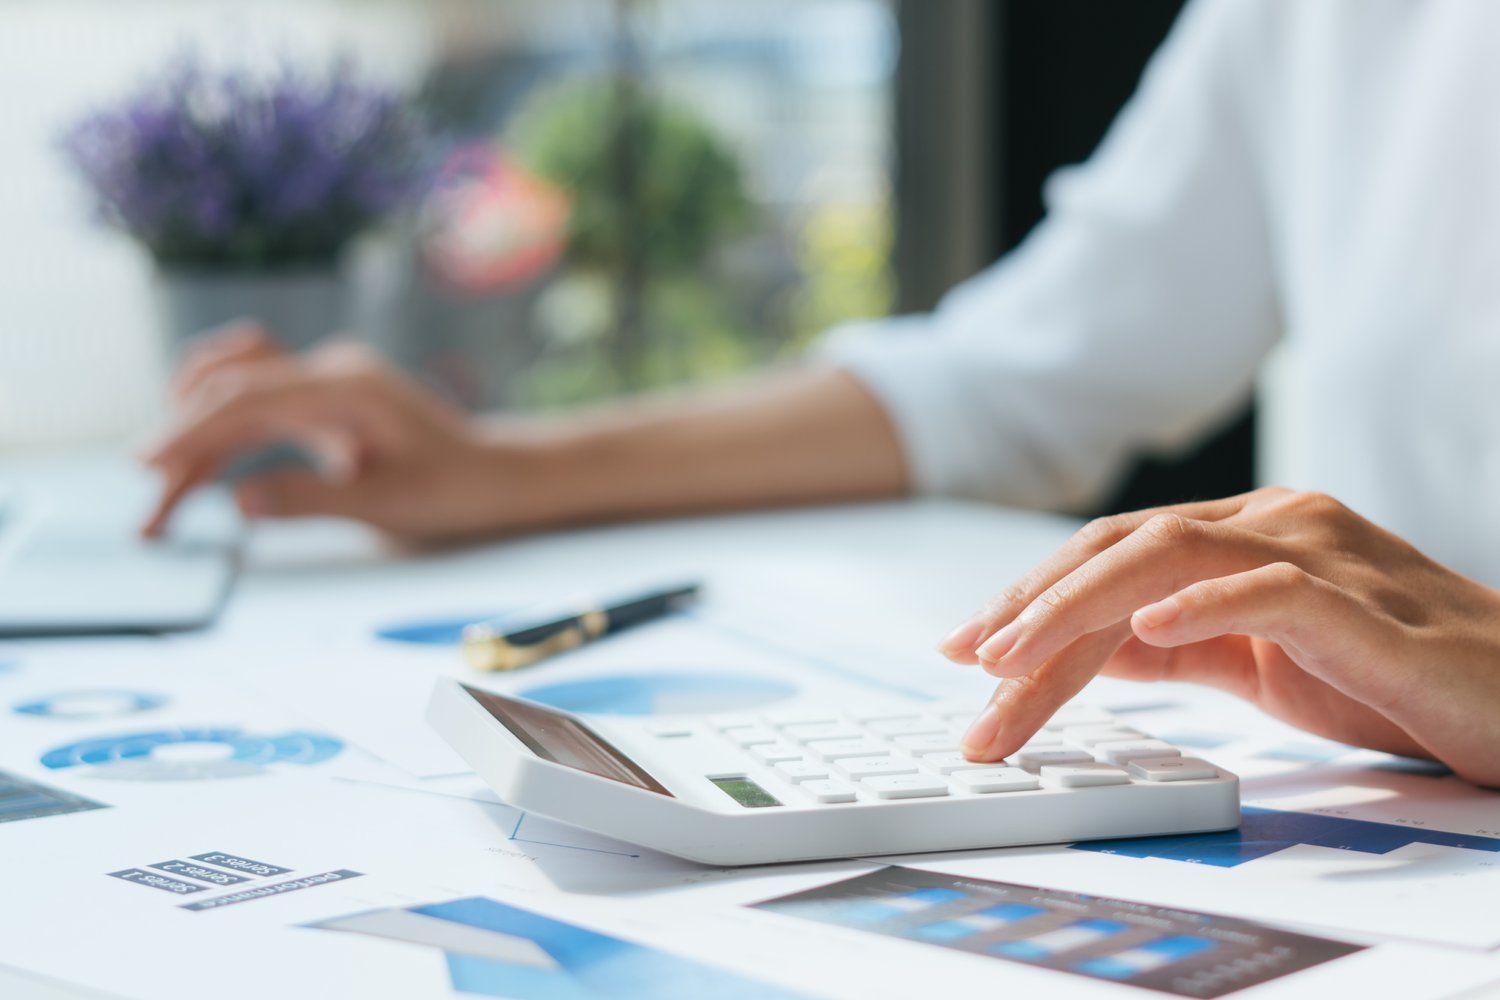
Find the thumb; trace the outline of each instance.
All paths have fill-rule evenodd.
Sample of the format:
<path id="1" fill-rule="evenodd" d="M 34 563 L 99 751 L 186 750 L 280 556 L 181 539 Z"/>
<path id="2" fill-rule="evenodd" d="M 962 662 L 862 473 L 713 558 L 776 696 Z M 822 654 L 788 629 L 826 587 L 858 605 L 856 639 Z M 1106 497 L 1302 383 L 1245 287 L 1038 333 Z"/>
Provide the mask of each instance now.
<path id="1" fill-rule="evenodd" d="M 244 515 L 251 518 L 316 516 L 320 515 L 356 517 L 357 497 L 356 489 L 348 484 L 332 482 L 312 472 L 299 470 L 285 470 L 257 476 L 242 481 L 235 486 L 235 499 Z"/>

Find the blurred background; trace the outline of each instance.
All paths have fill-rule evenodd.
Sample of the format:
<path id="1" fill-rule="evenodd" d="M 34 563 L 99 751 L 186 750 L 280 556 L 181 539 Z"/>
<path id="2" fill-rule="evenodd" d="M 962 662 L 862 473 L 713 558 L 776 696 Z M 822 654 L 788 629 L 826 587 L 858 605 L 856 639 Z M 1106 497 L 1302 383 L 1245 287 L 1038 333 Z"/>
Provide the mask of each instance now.
<path id="1" fill-rule="evenodd" d="M 681 384 L 707 383 L 797 354 L 823 330 L 845 321 L 931 307 L 946 289 L 1013 247 L 1040 218 L 1042 179 L 1057 166 L 1087 158 L 1175 16 L 1181 1 L 1001 0 L 258 0 L 0 0 L 0 448 L 131 441 L 161 415 L 163 376 L 185 340 L 204 325 L 252 312 L 298 347 L 344 331 L 370 342 L 470 409 L 547 410 Z M 1239 491 L 1251 485 L 1254 419 L 1251 410 L 1190 455 L 1146 456 L 1110 509 Z"/>

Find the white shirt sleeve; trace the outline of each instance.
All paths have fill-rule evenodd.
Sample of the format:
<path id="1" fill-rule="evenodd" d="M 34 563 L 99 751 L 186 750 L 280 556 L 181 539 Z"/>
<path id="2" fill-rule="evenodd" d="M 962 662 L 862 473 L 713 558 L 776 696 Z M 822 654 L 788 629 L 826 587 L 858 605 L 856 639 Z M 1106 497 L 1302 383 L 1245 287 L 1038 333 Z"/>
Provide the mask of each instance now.
<path id="1" fill-rule="evenodd" d="M 1253 32 L 1237 0 L 1196 0 L 1182 16 L 1093 158 L 1048 180 L 1048 217 L 1014 253 L 949 293 L 934 313 L 835 330 L 821 346 L 823 356 L 855 374 L 877 395 L 898 429 L 917 490 L 1038 507 L 1077 509 L 1097 500 L 1137 452 L 1184 446 L 1243 401 L 1279 330 L 1262 180 L 1252 144 L 1253 116 L 1245 102 Z"/>

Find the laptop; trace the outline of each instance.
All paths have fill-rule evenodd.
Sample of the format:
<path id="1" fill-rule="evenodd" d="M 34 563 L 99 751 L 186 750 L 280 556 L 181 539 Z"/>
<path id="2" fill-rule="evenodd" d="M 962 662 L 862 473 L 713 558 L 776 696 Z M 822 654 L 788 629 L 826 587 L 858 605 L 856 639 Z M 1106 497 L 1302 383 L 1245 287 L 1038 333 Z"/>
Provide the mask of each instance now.
<path id="1" fill-rule="evenodd" d="M 165 539 L 144 541 L 138 530 L 159 489 L 154 475 L 124 456 L 89 455 L 0 462 L 0 637 L 47 636 L 165 632 L 201 628 L 215 620 L 235 577 L 243 523 L 226 489 L 219 486 L 200 490 L 186 502 Z"/>

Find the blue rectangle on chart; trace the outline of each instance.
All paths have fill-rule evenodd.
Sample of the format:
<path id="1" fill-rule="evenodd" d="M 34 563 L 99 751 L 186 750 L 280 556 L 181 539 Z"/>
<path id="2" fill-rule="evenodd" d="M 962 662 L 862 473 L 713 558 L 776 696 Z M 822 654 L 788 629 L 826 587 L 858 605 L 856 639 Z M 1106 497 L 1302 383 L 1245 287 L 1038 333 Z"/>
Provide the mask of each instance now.
<path id="1" fill-rule="evenodd" d="M 1215 947 L 1215 942 L 1204 938 L 1178 935 L 1163 938 L 1138 946 L 1135 950 L 1161 955 L 1173 960 L 1177 960 L 1204 952 Z"/>
<path id="2" fill-rule="evenodd" d="M 265 877 L 290 873 L 292 869 L 220 852 L 212 852 L 190 856 L 193 860 L 242 873 L 254 877 Z"/>
<path id="3" fill-rule="evenodd" d="M 247 877 L 213 869 L 186 861 L 174 859 L 148 865 L 150 867 L 177 876 L 188 878 L 218 886 L 228 886 L 250 881 Z"/>
<path id="4" fill-rule="evenodd" d="M 1028 960 L 1033 960 L 1045 958 L 1051 954 L 1050 950 L 1029 940 L 1018 940 L 998 944 L 989 949 L 995 953 L 1010 958 Z"/>
<path id="5" fill-rule="evenodd" d="M 1045 909 L 1033 905 L 1017 903 L 1002 903 L 966 915 L 914 928 L 911 933 L 922 940 L 937 942 L 955 941 L 974 934 L 987 932 L 1002 926 L 1045 913 Z"/>
<path id="6" fill-rule="evenodd" d="M 1102 919 L 1087 919 L 1075 923 L 1069 926 L 1077 929 L 1095 932 L 1101 935 L 1112 935 L 1127 930 L 1127 925 L 1117 921 Z"/>
<path id="7" fill-rule="evenodd" d="M 924 888 L 904 894 L 901 898 L 919 902 L 932 906 L 955 901 L 965 898 L 965 893 L 957 890 L 944 888 Z"/>
<path id="8" fill-rule="evenodd" d="M 910 932 L 915 936 L 923 940 L 938 942 L 953 941 L 983 931 L 982 927 L 959 920 L 949 920 L 917 927 Z"/>
<path id="9" fill-rule="evenodd" d="M 1073 966 L 1077 971 L 1090 975 L 1113 980 L 1123 980 L 1128 979 L 1143 971 L 1141 967 L 1111 956 L 1085 960 Z"/>
<path id="10" fill-rule="evenodd" d="M 147 871 L 139 868 L 133 868 L 107 873 L 108 876 L 180 895 L 195 893 L 204 891 L 205 886 L 195 885 L 154 872 Z"/>

